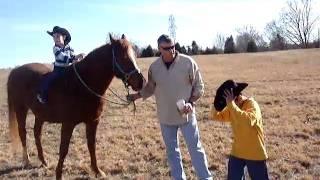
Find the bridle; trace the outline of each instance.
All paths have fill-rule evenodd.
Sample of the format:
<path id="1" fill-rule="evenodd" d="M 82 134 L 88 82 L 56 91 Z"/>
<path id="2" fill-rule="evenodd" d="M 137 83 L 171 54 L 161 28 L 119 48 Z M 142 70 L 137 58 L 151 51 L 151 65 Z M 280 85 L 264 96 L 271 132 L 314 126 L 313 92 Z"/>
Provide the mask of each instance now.
<path id="1" fill-rule="evenodd" d="M 84 87 L 86 87 L 89 92 L 96 96 L 109 102 L 114 104 L 127 106 L 132 103 L 133 103 L 134 107 L 134 113 L 136 109 L 136 106 L 134 102 L 135 101 L 129 101 L 122 98 L 113 91 L 112 89 L 108 88 L 111 93 L 113 94 L 122 101 L 123 101 L 123 103 L 115 102 L 111 100 L 108 99 L 102 95 L 99 94 L 90 88 L 84 81 L 79 74 L 77 70 L 75 64 L 77 63 L 73 63 L 73 69 L 77 77 Z M 127 92 L 127 95 L 129 95 L 129 85 L 128 80 L 133 73 L 138 72 L 140 71 L 136 69 L 134 69 L 129 72 L 125 72 L 118 62 L 114 53 L 114 49 L 112 47 L 112 51 L 113 59 L 112 61 L 113 65 L 113 71 L 116 75 L 116 68 L 121 73 L 120 77 L 122 81 L 123 82 Z M 124 76 L 121 76 L 122 75 Z"/>
<path id="2" fill-rule="evenodd" d="M 129 85 L 128 81 L 131 75 L 137 72 L 139 73 L 139 69 L 138 71 L 136 68 L 128 72 L 125 72 L 118 62 L 117 61 L 114 51 L 113 47 L 112 49 L 113 63 L 113 71 L 116 75 L 117 72 L 115 71 L 117 70 L 121 73 L 120 76 L 120 77 L 126 88 L 128 88 Z"/>

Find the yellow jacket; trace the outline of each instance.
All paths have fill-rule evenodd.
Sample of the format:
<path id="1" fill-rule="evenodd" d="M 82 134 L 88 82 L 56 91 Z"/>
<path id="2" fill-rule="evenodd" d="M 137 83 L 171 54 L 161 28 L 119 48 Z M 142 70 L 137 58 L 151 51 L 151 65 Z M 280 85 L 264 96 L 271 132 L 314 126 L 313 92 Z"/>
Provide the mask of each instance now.
<path id="1" fill-rule="evenodd" d="M 209 117 L 214 120 L 222 121 L 227 122 L 231 122 L 232 129 L 233 133 L 233 142 L 231 155 L 240 158 L 250 160 L 264 160 L 268 158 L 267 153 L 265 148 L 263 128 L 261 111 L 257 102 L 252 98 L 248 98 L 250 99 L 246 99 L 241 108 L 241 109 L 236 105 L 234 101 L 228 103 L 226 107 L 220 112 L 216 111 L 213 105 L 212 105 Z"/>

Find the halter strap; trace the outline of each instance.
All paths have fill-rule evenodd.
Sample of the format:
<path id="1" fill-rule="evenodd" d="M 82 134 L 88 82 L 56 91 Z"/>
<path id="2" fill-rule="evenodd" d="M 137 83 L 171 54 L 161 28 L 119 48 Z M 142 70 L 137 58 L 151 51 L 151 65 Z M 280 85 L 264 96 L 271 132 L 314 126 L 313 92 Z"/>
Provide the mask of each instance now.
<path id="1" fill-rule="evenodd" d="M 128 80 L 132 74 L 137 73 L 135 72 L 140 72 L 136 69 L 134 69 L 129 72 L 125 72 L 118 62 L 117 61 L 114 51 L 113 47 L 112 49 L 113 61 L 113 70 L 115 73 L 115 69 L 116 67 L 123 76 L 122 78 L 121 76 L 122 81 L 124 82 L 125 86 L 128 86 Z"/>

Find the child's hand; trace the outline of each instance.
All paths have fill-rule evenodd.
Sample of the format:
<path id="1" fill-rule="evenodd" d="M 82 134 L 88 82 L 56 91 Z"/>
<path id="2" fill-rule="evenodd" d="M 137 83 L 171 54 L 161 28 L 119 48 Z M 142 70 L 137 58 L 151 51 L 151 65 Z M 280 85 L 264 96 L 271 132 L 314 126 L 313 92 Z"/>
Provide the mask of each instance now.
<path id="1" fill-rule="evenodd" d="M 224 96 L 223 96 L 226 100 L 226 102 L 227 104 L 231 102 L 235 99 L 233 92 L 233 91 L 232 87 L 230 91 L 229 90 L 225 90 L 224 92 Z"/>
<path id="2" fill-rule="evenodd" d="M 75 59 L 79 61 L 83 59 L 85 56 L 85 54 L 83 53 L 76 55 Z"/>

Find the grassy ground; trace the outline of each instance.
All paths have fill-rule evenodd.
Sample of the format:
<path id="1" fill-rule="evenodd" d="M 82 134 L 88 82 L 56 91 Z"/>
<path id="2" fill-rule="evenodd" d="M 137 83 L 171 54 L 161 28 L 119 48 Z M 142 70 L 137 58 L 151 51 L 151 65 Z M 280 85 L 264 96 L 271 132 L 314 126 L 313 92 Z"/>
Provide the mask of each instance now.
<path id="1" fill-rule="evenodd" d="M 245 95 L 255 97 L 262 109 L 266 138 L 267 150 L 270 157 L 268 161 L 269 171 L 271 179 L 320 179 L 320 58 L 320 49 L 311 49 L 309 50 L 299 50 L 246 54 L 197 56 L 193 57 L 199 64 L 205 83 L 205 93 L 197 105 L 198 124 L 200 128 L 201 139 L 207 154 L 210 169 L 216 173 L 217 179 L 225 179 L 226 175 L 227 156 L 231 148 L 232 136 L 229 124 L 225 124 L 209 120 L 207 114 L 216 89 L 224 80 L 229 79 L 248 82 L 250 86 L 244 91 Z M 125 108 L 109 104 L 105 105 L 104 111 L 97 135 L 97 152 L 98 164 L 107 175 L 109 179 L 169 179 L 169 170 L 166 160 L 164 144 L 162 140 L 156 115 L 154 97 L 145 101 L 137 100 L 137 110 L 135 118 L 131 107 Z M 28 146 L 31 159 L 32 167 L 26 168 L 21 167 L 22 153 L 12 155 L 8 135 L 6 91 L 6 83 L 9 70 L 0 70 L 0 178 L 37 179 L 50 179 L 55 177 L 55 167 L 57 163 L 60 138 L 60 124 L 44 124 L 42 140 L 45 156 L 48 163 L 48 168 L 39 167 L 40 163 L 38 159 L 33 134 L 34 116 L 30 113 L 27 120 Z M 63 176 L 67 179 L 95 178 L 90 168 L 90 160 L 86 142 L 84 125 L 80 124 L 75 129 L 64 166 Z M 188 179 L 196 179 L 183 138 L 180 138 L 185 169 Z M 150 64 L 154 58 L 149 59 L 139 59 L 138 63 L 144 73 L 146 73 Z M 119 80 L 113 80 L 111 87 L 124 96 L 125 92 Z"/>

